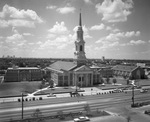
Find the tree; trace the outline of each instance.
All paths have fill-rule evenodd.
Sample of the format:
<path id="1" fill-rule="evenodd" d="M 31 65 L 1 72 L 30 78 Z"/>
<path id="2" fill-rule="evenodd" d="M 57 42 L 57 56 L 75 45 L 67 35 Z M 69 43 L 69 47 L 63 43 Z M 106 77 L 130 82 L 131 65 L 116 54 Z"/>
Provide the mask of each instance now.
<path id="1" fill-rule="evenodd" d="M 84 110 L 85 110 L 87 115 L 90 115 L 91 112 L 89 104 L 87 104 L 84 106 Z"/>
<path id="2" fill-rule="evenodd" d="M 65 117 L 62 110 L 61 110 L 57 112 L 58 116 L 58 117 L 60 120 L 64 120 L 65 118 Z"/>
<path id="3" fill-rule="evenodd" d="M 127 116 L 126 120 L 127 118 L 127 122 L 130 122 L 131 121 L 131 117 L 129 116 Z"/>
<path id="4" fill-rule="evenodd" d="M 49 81 L 50 88 L 53 88 L 54 86 L 54 81 L 52 79 L 50 80 Z"/>
<path id="5" fill-rule="evenodd" d="M 101 79 L 101 84 L 105 83 L 104 82 L 104 79 L 102 77 Z"/>
<path id="6" fill-rule="evenodd" d="M 109 84 L 110 78 L 108 76 L 106 79 L 107 84 Z"/>
<path id="7" fill-rule="evenodd" d="M 129 79 L 126 80 L 127 84 L 128 86 L 129 84 Z"/>
<path id="8" fill-rule="evenodd" d="M 32 115 L 31 116 L 35 118 L 38 118 L 43 116 L 41 111 L 39 110 L 41 109 L 36 109 Z"/>
<path id="9" fill-rule="evenodd" d="M 118 83 L 117 82 L 116 78 L 114 78 L 113 81 L 114 84 Z"/>

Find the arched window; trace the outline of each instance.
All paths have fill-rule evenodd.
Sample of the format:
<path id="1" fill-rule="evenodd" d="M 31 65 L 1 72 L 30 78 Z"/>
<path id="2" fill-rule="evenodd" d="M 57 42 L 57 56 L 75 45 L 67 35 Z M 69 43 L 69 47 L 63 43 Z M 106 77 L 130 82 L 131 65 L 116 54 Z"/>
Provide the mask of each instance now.
<path id="1" fill-rule="evenodd" d="M 80 51 L 82 51 L 82 45 L 80 45 Z"/>

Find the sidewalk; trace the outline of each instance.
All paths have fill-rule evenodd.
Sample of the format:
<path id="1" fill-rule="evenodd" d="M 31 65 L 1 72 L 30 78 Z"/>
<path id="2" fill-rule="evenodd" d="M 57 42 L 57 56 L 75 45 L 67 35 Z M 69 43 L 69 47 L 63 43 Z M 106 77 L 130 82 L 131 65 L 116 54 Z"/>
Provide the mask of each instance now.
<path id="1" fill-rule="evenodd" d="M 24 98 L 25 101 L 26 97 L 29 101 L 31 98 L 31 101 L 34 96 L 35 99 L 35 100 L 40 98 L 41 96 L 43 100 L 44 99 L 50 99 L 55 98 L 66 97 L 70 97 L 70 93 L 56 94 L 54 93 L 55 96 L 49 96 L 48 98 L 48 95 L 36 95 L 35 97 L 34 94 L 30 94 L 27 96 L 22 97 Z M 110 93 L 108 92 L 113 90 L 102 90 L 98 88 L 94 87 L 89 87 L 91 88 L 87 87 L 89 88 L 82 88 L 79 90 L 84 90 L 84 92 L 79 92 L 80 96 L 82 93 L 84 96 L 89 95 L 96 95 L 98 93 L 102 93 L 100 94 L 105 93 Z M 22 98 L 21 97 L 10 97 L 6 98 L 0 98 L 0 103 L 8 102 L 19 101 L 17 100 Z M 34 93 L 36 93 L 35 91 Z"/>

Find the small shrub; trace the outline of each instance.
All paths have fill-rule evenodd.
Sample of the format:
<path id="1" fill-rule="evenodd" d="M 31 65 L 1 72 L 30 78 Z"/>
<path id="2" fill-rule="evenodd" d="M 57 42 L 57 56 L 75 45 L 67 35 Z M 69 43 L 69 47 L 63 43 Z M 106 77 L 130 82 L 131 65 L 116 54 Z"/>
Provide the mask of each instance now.
<path id="1" fill-rule="evenodd" d="M 33 97 L 32 100 L 35 101 L 35 97 Z"/>
<path id="2" fill-rule="evenodd" d="M 42 97 L 40 97 L 39 100 L 42 100 Z"/>
<path id="3" fill-rule="evenodd" d="M 20 98 L 19 100 L 18 98 L 18 102 L 21 102 Z"/>

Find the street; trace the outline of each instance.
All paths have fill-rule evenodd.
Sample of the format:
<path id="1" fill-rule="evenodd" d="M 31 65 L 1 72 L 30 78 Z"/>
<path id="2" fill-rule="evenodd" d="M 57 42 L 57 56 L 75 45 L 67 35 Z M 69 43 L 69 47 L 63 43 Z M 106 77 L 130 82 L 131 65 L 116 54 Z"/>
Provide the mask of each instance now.
<path id="1" fill-rule="evenodd" d="M 132 102 L 131 100 L 132 94 L 131 92 L 126 93 L 117 93 L 100 95 L 96 95 L 80 97 L 74 97 L 56 98 L 47 99 L 35 101 L 27 101 L 23 102 L 24 110 L 23 117 L 26 118 L 31 117 L 31 116 L 37 108 L 41 110 L 42 114 L 42 115 L 47 116 L 52 115 L 56 115 L 58 111 L 62 110 L 64 113 L 75 112 L 84 111 L 84 105 L 89 104 L 90 106 L 91 111 L 94 110 L 99 109 L 103 109 L 117 106 L 116 107 L 129 105 L 130 106 Z M 10 102 L 8 103 L 1 103 L 0 106 L 0 120 L 3 121 L 7 121 L 11 119 L 15 120 L 16 119 L 21 119 L 21 102 Z M 139 91 L 135 91 L 135 102 L 149 101 L 150 94 L 149 93 L 141 94 Z"/>

